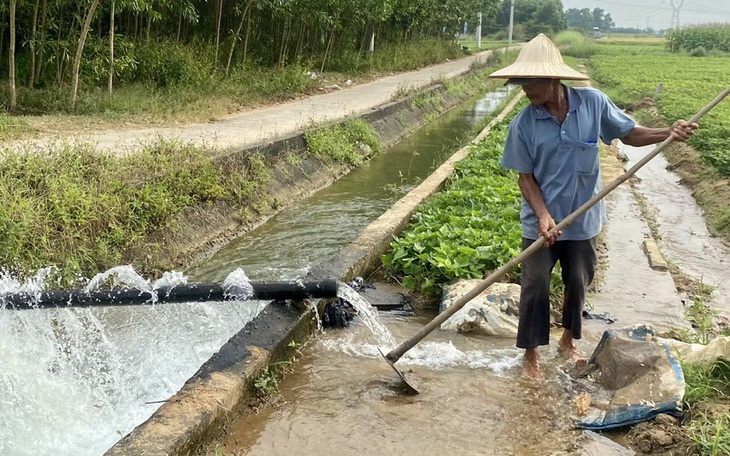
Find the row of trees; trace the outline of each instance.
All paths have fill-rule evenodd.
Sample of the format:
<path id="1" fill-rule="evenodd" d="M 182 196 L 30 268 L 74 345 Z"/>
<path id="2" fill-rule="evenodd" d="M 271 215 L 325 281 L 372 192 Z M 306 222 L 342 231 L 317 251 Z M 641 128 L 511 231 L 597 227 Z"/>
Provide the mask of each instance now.
<path id="1" fill-rule="evenodd" d="M 134 82 L 136 77 L 149 73 L 139 68 L 142 55 L 163 58 L 180 46 L 212 54 L 213 70 L 227 74 L 235 64 L 282 65 L 303 61 L 318 61 L 324 67 L 334 53 L 370 52 L 375 41 L 379 46 L 436 37 L 453 40 L 463 21 L 474 19 L 478 11 L 492 11 L 499 0 L 106 0 L 10 0 L 0 3 L 0 61 L 8 63 L 9 87 L 9 108 L 14 109 L 16 85 L 32 87 L 51 84 L 70 87 L 70 105 L 74 105 L 79 84 L 107 85 L 110 92 L 115 83 Z M 160 50 L 159 43 L 166 43 L 167 47 Z"/>
<path id="2" fill-rule="evenodd" d="M 515 0 L 513 21 L 516 30 L 515 39 L 529 38 L 541 33 L 552 34 L 566 29 L 566 19 L 561 0 Z M 509 25 L 512 0 L 503 0 L 496 3 L 483 20 L 483 34 L 492 34 L 504 32 Z"/>
<path id="3" fill-rule="evenodd" d="M 573 8 L 564 11 L 562 0 L 513 0 L 503 0 L 491 11 L 483 25 L 483 33 L 488 34 L 498 33 L 506 30 L 509 24 L 510 12 L 513 3 L 514 5 L 514 21 L 517 39 L 530 38 L 539 33 L 551 34 L 567 29 L 578 30 L 588 34 L 596 27 L 603 31 L 611 30 L 615 25 L 611 15 L 601 8 L 590 9 L 586 8 L 581 9 Z"/>
<path id="4" fill-rule="evenodd" d="M 611 15 L 600 8 L 594 8 L 592 11 L 588 8 L 579 9 L 575 8 L 570 8 L 565 13 L 566 20 L 568 28 L 582 31 L 586 34 L 595 27 L 602 31 L 610 31 L 615 25 Z"/>
<path id="5" fill-rule="evenodd" d="M 75 106 L 79 87 L 90 88 L 105 87 L 110 93 L 120 84 L 141 82 L 164 86 L 184 80 L 189 82 L 202 81 L 189 74 L 194 65 L 198 74 L 219 74 L 224 78 L 237 67 L 256 65 L 281 67 L 291 64 L 318 65 L 320 69 L 348 70 L 337 65 L 347 55 L 365 55 L 378 47 L 436 38 L 453 41 L 465 22 L 475 25 L 478 12 L 483 13 L 483 30 L 486 34 L 507 30 L 512 0 L 9 0 L 0 3 L 0 75 L 8 75 L 8 109 L 13 110 L 17 103 L 16 88 L 68 87 L 70 109 Z M 529 38 L 539 33 L 551 34 L 570 27 L 587 29 L 595 23 L 601 28 L 612 23 L 610 16 L 598 8 L 592 11 L 571 9 L 565 14 L 561 0 L 515 0 L 516 39 Z"/>

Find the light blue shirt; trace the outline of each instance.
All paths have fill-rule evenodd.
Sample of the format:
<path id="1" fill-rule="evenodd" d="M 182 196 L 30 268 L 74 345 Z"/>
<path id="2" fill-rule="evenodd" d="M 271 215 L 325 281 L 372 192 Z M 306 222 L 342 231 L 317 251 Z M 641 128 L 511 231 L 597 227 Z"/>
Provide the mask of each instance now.
<path id="1" fill-rule="evenodd" d="M 557 224 L 602 190 L 599 161 L 599 139 L 608 145 L 615 139 L 625 137 L 637 124 L 617 107 L 604 93 L 592 88 L 577 88 L 567 87 L 569 112 L 562 125 L 542 106 L 527 106 L 510 123 L 501 166 L 523 173 L 533 174 L 540 188 L 547 208 Z M 565 229 L 558 240 L 586 240 L 598 235 L 606 218 L 604 202 L 600 201 Z M 521 207 L 521 219 L 523 238 L 538 239 L 537 217 L 523 196 Z"/>

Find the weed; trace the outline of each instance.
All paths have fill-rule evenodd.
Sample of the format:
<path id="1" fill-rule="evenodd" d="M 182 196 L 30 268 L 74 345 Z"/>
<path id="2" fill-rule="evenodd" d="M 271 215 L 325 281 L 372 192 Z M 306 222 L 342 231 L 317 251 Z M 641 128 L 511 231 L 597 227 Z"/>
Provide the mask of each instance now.
<path id="1" fill-rule="evenodd" d="M 4 241 L 0 246 L 0 262 L 20 272 L 31 273 L 40 267 L 55 266 L 62 270 L 67 283 L 71 283 L 79 274 L 87 276 L 129 260 L 128 253 L 143 251 L 150 256 L 162 247 L 157 241 L 150 241 L 152 235 L 164 229 L 176 229 L 184 208 L 221 200 L 241 207 L 262 190 L 268 181 L 268 173 L 260 155 L 252 155 L 242 162 L 237 172 L 231 172 L 203 149 L 176 142 L 162 141 L 137 153 L 121 157 L 98 153 L 85 146 L 66 146 L 35 153 L 9 153 L 0 157 L 0 225 Z M 138 267 L 154 269 L 153 259 L 135 258 Z"/>
<path id="2" fill-rule="evenodd" d="M 309 152 L 320 158 L 333 160 L 338 163 L 350 165 L 357 165 L 363 160 L 357 149 L 360 145 L 365 145 L 374 153 L 380 153 L 382 147 L 378 138 L 368 123 L 361 119 L 351 119 L 342 124 L 323 128 L 307 132 L 304 134 Z"/>
<path id="3" fill-rule="evenodd" d="M 286 155 L 286 156 L 285 160 L 287 164 L 294 166 L 301 166 L 302 162 L 302 160 L 299 154 L 289 151 Z"/>
<path id="4" fill-rule="evenodd" d="M 260 398 L 266 398 L 278 393 L 280 380 L 302 356 L 301 348 L 301 344 L 292 339 L 287 346 L 292 353 L 289 359 L 272 363 L 264 367 L 254 385 Z"/>
<path id="5" fill-rule="evenodd" d="M 714 317 L 718 314 L 717 310 L 711 308 L 706 302 L 711 296 L 715 288 L 707 285 L 701 281 L 693 286 L 692 295 L 692 304 L 685 309 L 686 318 L 691 324 L 694 330 L 693 334 L 687 335 L 688 341 L 704 344 L 709 343 L 714 336 Z"/>
<path id="6" fill-rule="evenodd" d="M 730 415 L 728 403 L 730 399 L 730 362 L 721 359 L 713 363 L 687 364 L 683 363 L 682 367 L 686 385 L 684 401 L 687 409 L 690 413 L 691 417 L 688 428 L 688 435 L 700 455 L 721 456 L 730 454 Z"/>

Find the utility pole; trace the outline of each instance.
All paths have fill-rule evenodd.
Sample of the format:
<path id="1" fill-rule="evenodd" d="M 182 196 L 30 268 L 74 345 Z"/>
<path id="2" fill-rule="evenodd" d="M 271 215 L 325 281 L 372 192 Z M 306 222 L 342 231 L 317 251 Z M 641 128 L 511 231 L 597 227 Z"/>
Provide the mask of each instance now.
<path id="1" fill-rule="evenodd" d="M 478 14 L 478 21 L 476 29 L 476 48 L 479 49 L 481 48 L 481 44 L 482 24 L 482 14 L 480 11 Z"/>
<path id="2" fill-rule="evenodd" d="M 512 44 L 513 35 L 514 17 L 514 6 L 515 0 L 511 0 L 510 15 L 509 23 L 508 42 L 508 46 Z"/>
<path id="3" fill-rule="evenodd" d="M 679 12 L 683 4 L 684 0 L 678 0 L 678 5 L 675 6 L 675 0 L 670 0 L 671 5 L 673 9 L 672 19 L 671 20 L 670 28 L 674 29 L 678 29 L 680 25 L 679 16 Z"/>

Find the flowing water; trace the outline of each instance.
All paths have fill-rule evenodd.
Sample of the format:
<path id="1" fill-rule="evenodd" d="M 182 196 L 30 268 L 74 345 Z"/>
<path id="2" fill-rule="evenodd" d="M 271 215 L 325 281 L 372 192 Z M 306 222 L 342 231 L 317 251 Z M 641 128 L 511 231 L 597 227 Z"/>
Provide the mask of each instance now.
<path id="1" fill-rule="evenodd" d="M 120 438 L 149 417 L 161 403 L 179 390 L 186 380 L 233 335 L 264 308 L 266 301 L 225 301 L 204 303 L 164 303 L 127 307 L 61 308 L 16 311 L 0 307 L 0 455 L 101 455 Z M 118 267 L 97 276 L 86 287 L 92 291 L 98 284 L 115 283 L 119 286 L 136 286 L 142 292 L 160 287 L 186 283 L 183 275 L 171 272 L 152 284 L 127 267 Z M 20 283 L 11 277 L 3 277 L 0 286 L 3 292 L 41 291 L 51 274 L 44 269 L 33 279 Z M 245 297 L 250 286 L 242 270 L 232 272 L 223 284 L 230 295 Z"/>
<path id="2" fill-rule="evenodd" d="M 139 306 L 43 309 L 18 312 L 0 307 L 0 431 L 0 455 L 98 456 L 147 418 L 185 383 L 211 355 L 264 308 L 264 301 L 227 301 L 203 303 L 155 303 Z M 262 226 L 222 249 L 209 263 L 183 274 L 172 271 L 153 283 L 137 275 L 130 267 L 116 267 L 89 280 L 87 291 L 102 285 L 136 287 L 143 292 L 187 282 L 224 282 L 230 294 L 246 299 L 247 273 L 253 280 L 295 280 L 304 276 L 311 266 L 331 258 L 366 226 L 440 164 L 470 138 L 475 124 L 492 111 L 507 95 L 502 90 L 450 112 L 313 197 L 287 209 Z M 0 276 L 0 293 L 41 292 L 52 279 L 52 271 L 44 270 L 25 282 L 10 276 Z M 387 346 L 395 343 L 387 339 L 377 344 Z M 347 353 L 339 352 L 336 356 L 349 360 Z M 439 350 L 454 351 L 446 343 Z M 418 363 L 418 352 L 414 350 L 413 363 Z M 468 356 L 459 363 L 469 363 Z"/>
<path id="3" fill-rule="evenodd" d="M 667 170 L 667 160 L 660 154 L 639 170 L 636 175 L 640 180 L 636 187 L 654 209 L 661 237 L 658 242 L 663 253 L 684 272 L 694 278 L 716 288 L 712 304 L 730 318 L 730 247 L 709 233 L 701 210 L 697 205 L 689 189 L 680 183 L 680 178 L 675 174 Z M 632 166 L 653 149 L 649 146 L 640 148 L 623 145 L 622 149 L 629 159 L 627 166 Z"/>
<path id="4" fill-rule="evenodd" d="M 538 384 L 521 376 L 521 351 L 515 348 L 513 338 L 466 336 L 451 332 L 436 331 L 402 357 L 396 365 L 421 394 L 409 396 L 402 394 L 402 382 L 376 349 L 390 349 L 375 337 L 361 314 L 347 329 L 326 329 L 303 349 L 303 358 L 280 383 L 280 393 L 269 407 L 264 407 L 257 413 L 239 418 L 232 425 L 232 430 L 221 448 L 223 454 L 270 456 L 296 453 L 301 456 L 329 454 L 348 455 L 374 454 L 535 456 L 572 454 L 572 442 L 580 435 L 572 426 L 572 398 L 576 396 L 575 387 L 566 372 L 569 368 L 552 348 L 543 354 L 548 381 Z M 410 337 L 435 315 L 404 315 L 393 312 L 381 312 L 379 319 L 397 341 Z"/>

